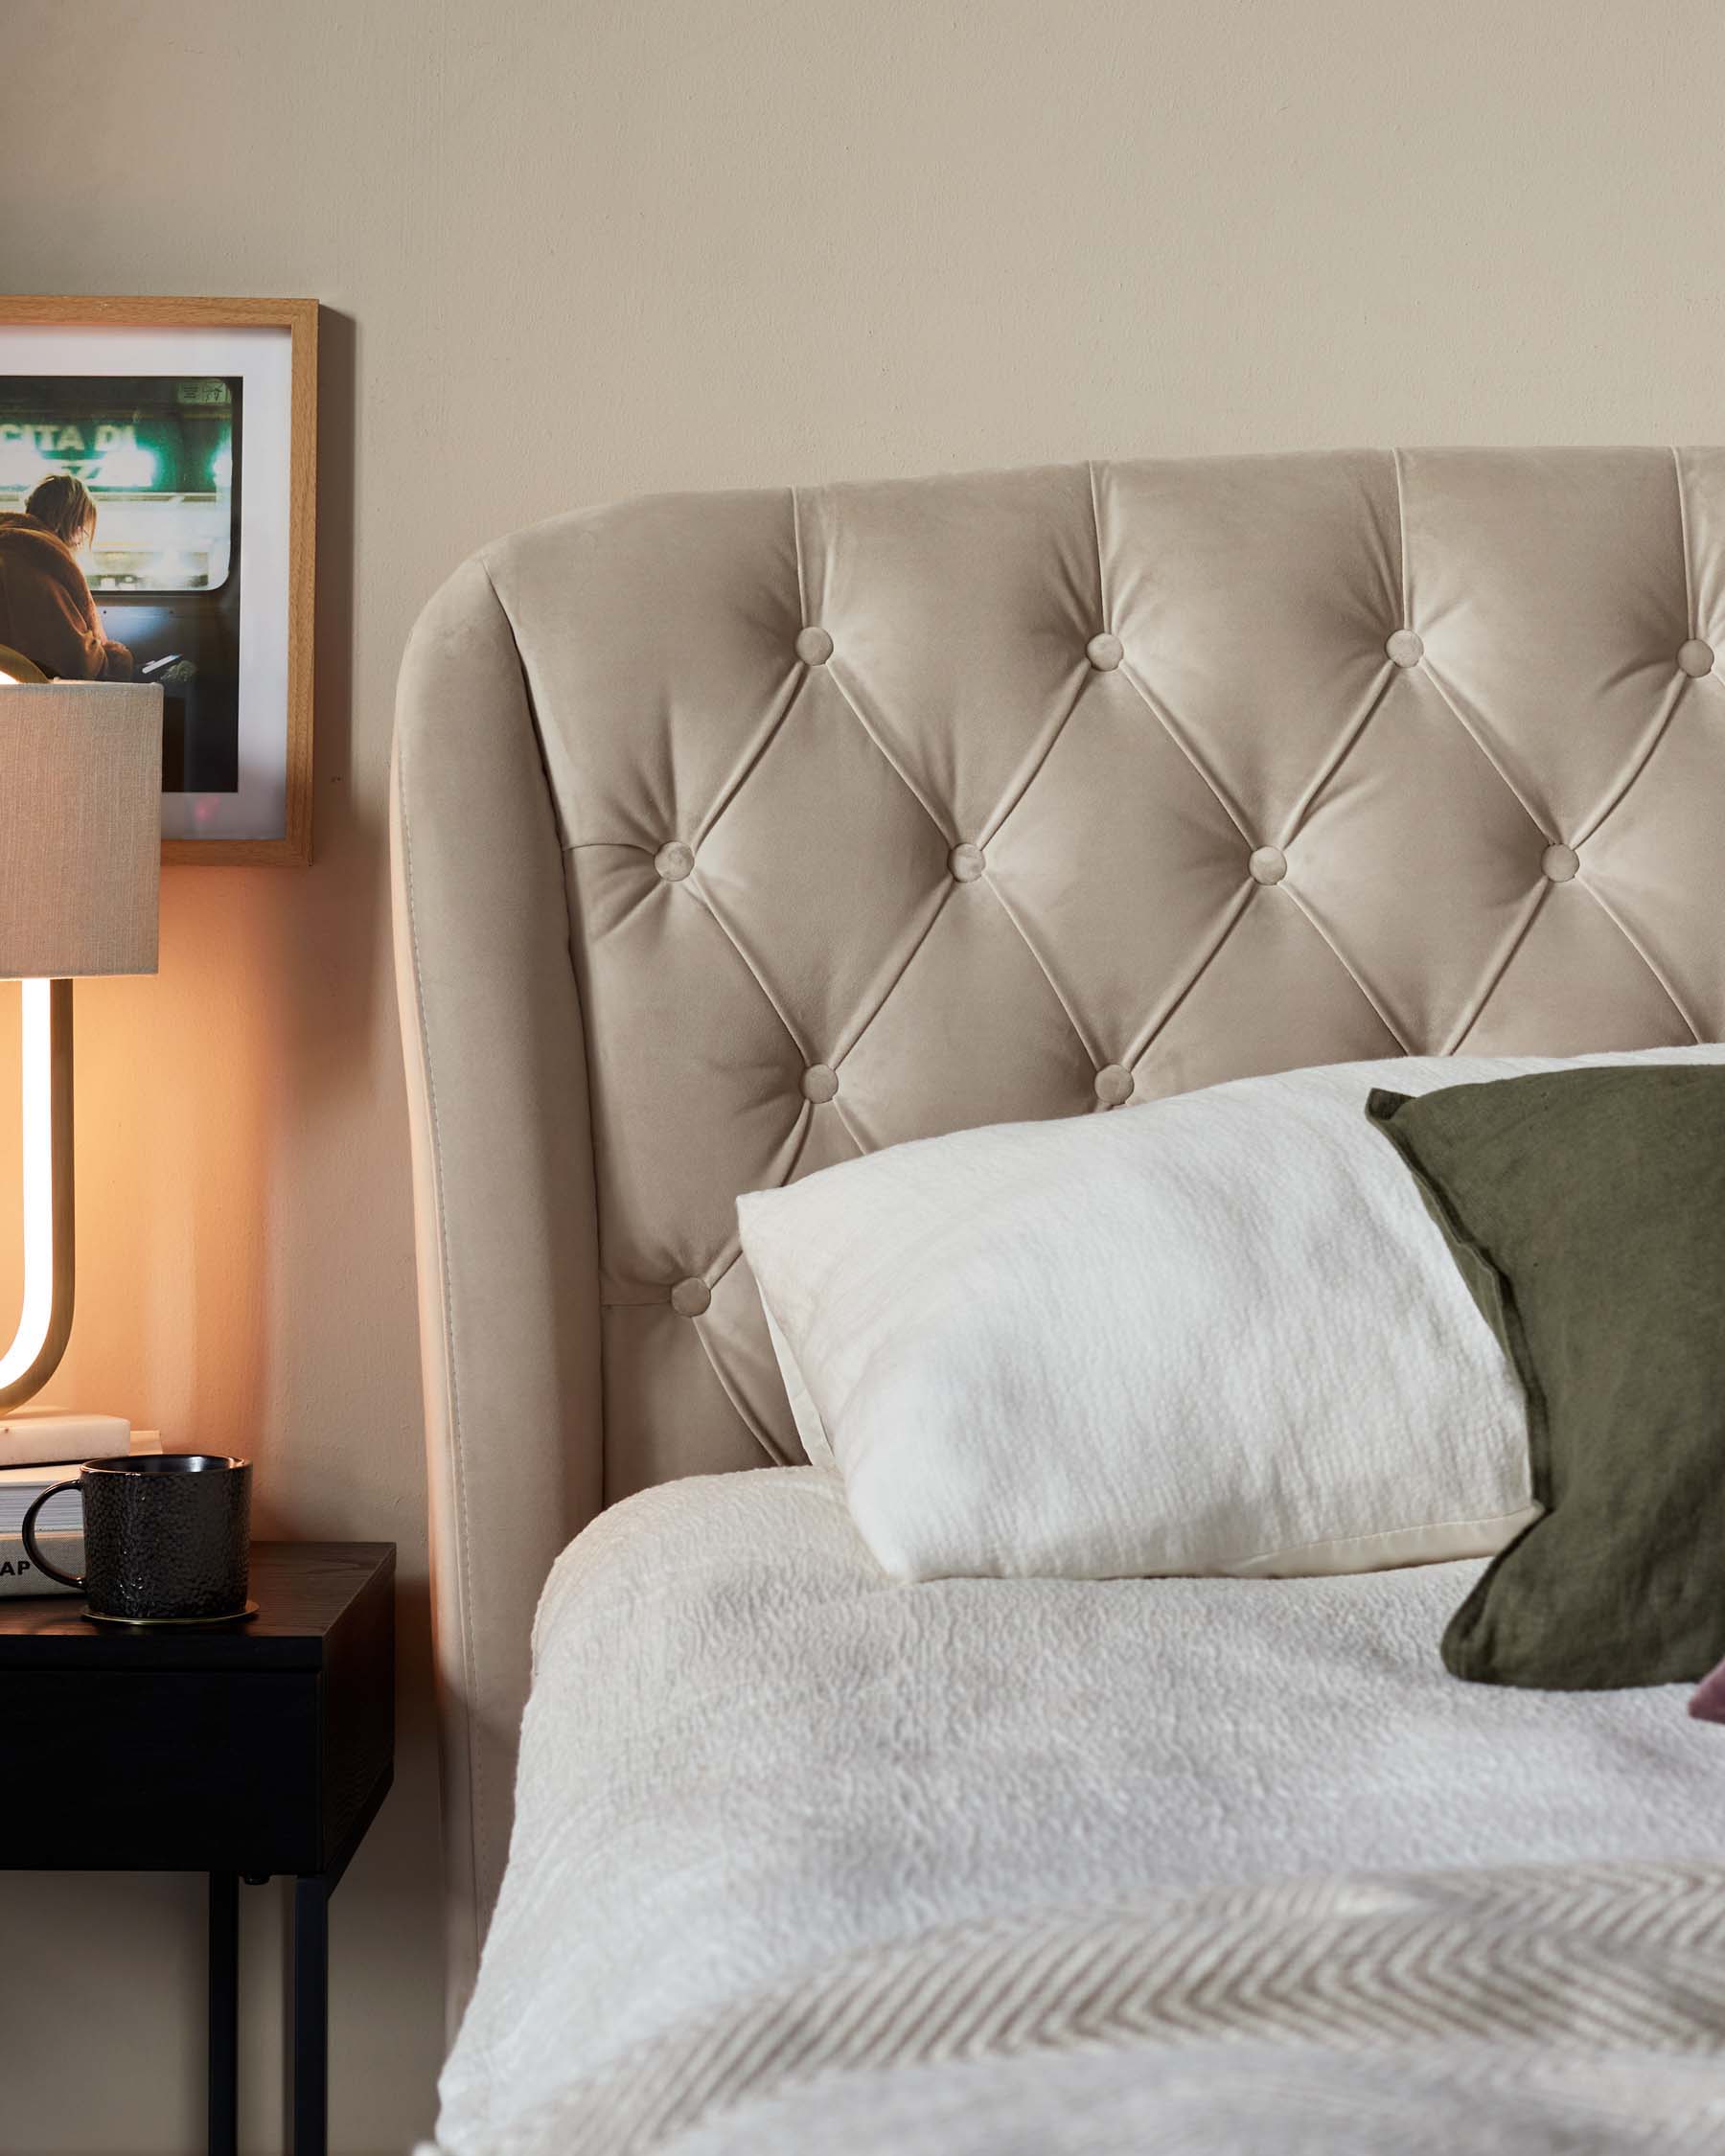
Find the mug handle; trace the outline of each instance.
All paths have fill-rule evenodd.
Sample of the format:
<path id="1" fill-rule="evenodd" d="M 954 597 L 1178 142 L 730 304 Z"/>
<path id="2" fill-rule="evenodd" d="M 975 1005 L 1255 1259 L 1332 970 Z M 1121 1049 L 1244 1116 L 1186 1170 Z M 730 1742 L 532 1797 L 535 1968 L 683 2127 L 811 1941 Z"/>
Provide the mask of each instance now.
<path id="1" fill-rule="evenodd" d="M 28 1507 L 22 1522 L 21 1536 L 24 1548 L 32 1563 L 48 1577 L 79 1592 L 84 1592 L 85 1578 L 65 1573 L 43 1556 L 35 1539 L 34 1523 L 36 1516 L 50 1499 L 63 1491 L 77 1489 L 80 1486 L 77 1478 L 54 1485 L 40 1492 Z"/>

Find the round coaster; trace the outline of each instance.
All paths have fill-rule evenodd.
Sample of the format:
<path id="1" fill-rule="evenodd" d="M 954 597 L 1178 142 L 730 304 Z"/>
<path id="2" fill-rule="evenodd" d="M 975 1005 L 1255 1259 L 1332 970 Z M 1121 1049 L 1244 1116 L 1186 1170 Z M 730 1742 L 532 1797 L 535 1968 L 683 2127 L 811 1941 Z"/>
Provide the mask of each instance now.
<path id="1" fill-rule="evenodd" d="M 181 1628 L 211 1627 L 246 1621 L 258 1614 L 259 1604 L 249 1600 L 242 1609 L 214 1617 L 176 1618 L 126 1617 L 94 1612 L 86 1608 L 81 1614 L 85 1621 L 131 1629 Z"/>

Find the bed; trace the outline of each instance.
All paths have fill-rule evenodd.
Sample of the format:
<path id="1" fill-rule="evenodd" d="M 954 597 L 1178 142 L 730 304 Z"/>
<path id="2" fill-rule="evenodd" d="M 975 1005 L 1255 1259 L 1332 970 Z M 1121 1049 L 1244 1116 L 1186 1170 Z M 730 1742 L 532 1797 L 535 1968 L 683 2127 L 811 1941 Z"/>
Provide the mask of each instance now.
<path id="1" fill-rule="evenodd" d="M 1485 1694 L 1444 1675 L 1431 1642 L 1478 1566 L 1436 1563 L 1322 1580 L 886 1580 L 860 1543 L 831 1474 L 804 1457 L 737 1232 L 736 1198 L 910 1137 L 1023 1119 L 1106 1113 L 1250 1074 L 1409 1054 L 1561 1055 L 1714 1043 L 1725 1033 L 1725 702 L 1709 640 L 1725 630 L 1725 457 L 1707 449 L 1367 452 L 1128 464 L 629 502 L 503 539 L 456 573 L 416 629 L 402 675 L 392 807 L 398 958 L 412 1119 L 444 1763 L 451 2029 L 438 2145 L 454 2156 L 599 2150 L 1725 2145 L 1725 1904 L 1718 1733 L 1685 1719 L 1678 1691 Z"/>

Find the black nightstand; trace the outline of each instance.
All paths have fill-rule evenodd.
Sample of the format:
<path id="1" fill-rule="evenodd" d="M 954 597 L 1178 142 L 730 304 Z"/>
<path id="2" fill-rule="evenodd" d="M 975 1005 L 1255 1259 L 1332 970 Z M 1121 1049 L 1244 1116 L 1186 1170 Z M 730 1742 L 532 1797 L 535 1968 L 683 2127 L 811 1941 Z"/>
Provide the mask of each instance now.
<path id="1" fill-rule="evenodd" d="M 250 1586 L 260 1613 L 251 1622 L 212 1630 L 126 1631 L 86 1622 L 73 1597 L 0 1600 L 0 1725 L 8 1751 L 0 1866 L 8 1848 L 29 1852 L 29 1869 L 199 1870 L 209 1873 L 209 2148 L 212 2156 L 237 2156 L 238 1887 L 281 1874 L 295 1878 L 290 2046 L 294 2156 L 325 2156 L 327 2145 L 328 1901 L 392 1782 L 394 1741 L 394 1548 L 392 1544 L 254 1544 Z"/>

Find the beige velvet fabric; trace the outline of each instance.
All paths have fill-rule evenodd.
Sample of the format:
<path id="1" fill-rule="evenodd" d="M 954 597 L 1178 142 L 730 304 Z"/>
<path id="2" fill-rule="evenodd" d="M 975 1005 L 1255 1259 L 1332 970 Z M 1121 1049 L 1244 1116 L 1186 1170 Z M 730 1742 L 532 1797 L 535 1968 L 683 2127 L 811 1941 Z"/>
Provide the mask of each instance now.
<path id="1" fill-rule="evenodd" d="M 416 630 L 402 681 L 395 822 L 400 971 L 413 1112 L 458 2001 L 500 1874 L 532 1602 L 554 1552 L 600 1503 L 670 1477 L 798 1457 L 795 1432 L 736 1239 L 734 1197 L 873 1147 L 983 1121 L 1095 1112 L 1235 1075 L 1399 1052 L 1562 1052 L 1716 1039 L 1725 1027 L 1725 451 L 1388 451 L 1082 466 L 869 485 L 647 499 L 564 517 L 500 541 L 456 574 Z"/>

